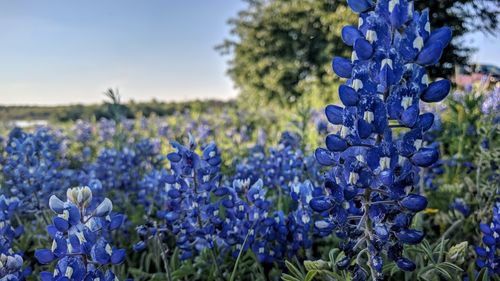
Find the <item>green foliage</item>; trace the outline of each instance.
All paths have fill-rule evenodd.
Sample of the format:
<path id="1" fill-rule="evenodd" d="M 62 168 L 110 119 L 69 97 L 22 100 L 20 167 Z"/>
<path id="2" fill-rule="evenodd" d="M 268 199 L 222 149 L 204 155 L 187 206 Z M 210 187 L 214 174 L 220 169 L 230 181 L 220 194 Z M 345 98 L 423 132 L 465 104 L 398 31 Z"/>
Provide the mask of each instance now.
<path id="1" fill-rule="evenodd" d="M 281 105 L 288 105 L 296 101 L 304 94 L 319 90 L 324 98 L 332 96 L 337 82 L 331 72 L 330 62 L 333 54 L 350 56 L 350 52 L 342 46 L 340 35 L 342 26 L 346 23 L 354 23 L 356 16 L 347 9 L 344 1 L 317 1 L 313 0 L 297 1 L 277 1 L 253 0 L 248 2 L 248 9 L 239 12 L 238 16 L 228 21 L 232 28 L 231 33 L 235 38 L 228 39 L 217 48 L 224 54 L 233 54 L 229 68 L 229 74 L 240 89 L 242 98 L 251 99 L 259 104 L 265 104 L 269 102 L 275 102 Z"/>

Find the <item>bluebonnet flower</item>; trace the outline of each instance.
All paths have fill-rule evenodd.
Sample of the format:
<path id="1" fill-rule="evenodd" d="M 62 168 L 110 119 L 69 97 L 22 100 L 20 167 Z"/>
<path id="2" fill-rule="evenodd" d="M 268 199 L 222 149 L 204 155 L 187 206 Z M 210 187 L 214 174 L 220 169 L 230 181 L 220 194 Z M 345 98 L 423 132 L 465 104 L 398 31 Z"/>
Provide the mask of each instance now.
<path id="1" fill-rule="evenodd" d="M 498 83 L 491 92 L 487 93 L 485 97 L 481 106 L 481 109 L 482 113 L 487 115 L 492 114 L 500 114 L 500 83 Z"/>
<path id="2" fill-rule="evenodd" d="M 493 216 L 490 224 L 486 224 L 482 223 L 479 225 L 482 236 L 482 241 L 483 247 L 479 246 L 475 246 L 475 251 L 477 255 L 476 264 L 480 269 L 487 268 L 489 276 L 500 275 L 500 257 L 499 253 L 500 245 L 500 202 L 497 202 L 493 208 Z"/>
<path id="3" fill-rule="evenodd" d="M 57 261 L 53 272 L 40 272 L 40 278 L 45 281 L 54 280 L 66 280 L 61 278 L 65 277 L 69 280 L 115 280 L 115 275 L 109 270 L 103 272 L 101 267 L 122 263 L 125 257 L 125 250 L 112 247 L 109 243 L 110 239 L 110 232 L 120 227 L 124 219 L 123 215 L 112 213 L 113 206 L 110 200 L 106 198 L 95 208 L 91 208 L 93 196 L 89 187 L 75 187 L 67 190 L 67 201 L 63 201 L 53 194 L 50 198 L 49 203 L 50 209 L 57 214 L 53 218 L 53 224 L 47 227 L 48 233 L 53 240 L 51 249 L 39 249 L 35 250 L 35 256 L 40 264 L 48 264 Z"/>
<path id="4" fill-rule="evenodd" d="M 347 78 L 347 82 L 339 88 L 339 95 L 344 107 L 329 104 L 324 111 L 329 122 L 340 127 L 339 132 L 326 136 L 326 148 L 318 148 L 315 153 L 317 161 L 322 165 L 334 167 L 326 174 L 324 193 L 310 200 L 310 206 L 324 217 L 315 222 L 316 231 L 323 236 L 334 232 L 346 241 L 341 245 L 347 257 L 337 265 L 340 269 L 350 268 L 355 274 L 369 276 L 360 265 L 350 266 L 352 259 L 364 248 L 368 250 L 370 273 L 372 280 L 383 280 L 384 252 L 400 269 L 410 271 L 415 270 L 415 264 L 403 256 L 403 244 L 417 244 L 425 237 L 422 231 L 410 229 L 410 222 L 415 213 L 425 209 L 427 205 L 426 198 L 418 194 L 419 168 L 432 166 L 440 158 L 437 147 L 425 147 L 423 141 L 425 133 L 431 128 L 434 118 L 431 113 L 420 114 L 420 100 L 427 102 L 437 102 L 443 100 L 450 90 L 451 85 L 448 80 L 429 81 L 425 67 L 437 63 L 444 49 L 451 39 L 451 29 L 444 27 L 431 32 L 428 11 L 417 12 L 413 8 L 413 1 L 403 0 L 349 0 L 348 4 L 359 16 L 359 26 L 345 26 L 342 32 L 342 38 L 346 44 L 354 47 L 351 59 L 335 57 L 332 63 L 333 70 L 340 77 Z"/>
<path id="5" fill-rule="evenodd" d="M 30 268 L 23 269 L 23 260 L 22 253 L 15 251 L 13 248 L 14 241 L 23 233 L 23 227 L 21 226 L 14 228 L 11 223 L 11 220 L 15 212 L 19 207 L 19 199 L 15 198 L 8 198 L 3 195 L 0 195 L 0 280 L 23 280 L 30 272 Z"/>
<path id="6" fill-rule="evenodd" d="M 216 145 L 212 143 L 204 147 L 201 156 L 195 152 L 196 144 L 191 137 L 189 146 L 184 146 L 174 141 L 170 142 L 175 151 L 166 155 L 170 163 L 169 171 L 161 170 L 156 170 L 150 173 L 144 178 L 142 185 L 146 190 L 143 196 L 153 206 L 149 206 L 147 210 L 157 209 L 156 218 L 160 220 L 150 227 L 146 225 L 138 228 L 139 235 L 145 239 L 150 238 L 157 234 L 175 237 L 177 246 L 181 249 L 180 258 L 185 259 L 190 258 L 205 248 L 214 249 L 216 241 L 216 230 L 221 226 L 221 220 L 219 216 L 219 204 L 212 192 L 219 186 L 221 157 Z M 135 245 L 135 250 L 143 250 L 146 245 L 143 240 Z"/>
<path id="7" fill-rule="evenodd" d="M 163 163 L 164 157 L 160 156 L 160 149 L 159 140 L 155 139 L 142 139 L 136 142 L 128 144 L 121 149 L 113 148 L 103 148 L 98 154 L 96 161 L 89 166 L 85 168 L 89 179 L 96 179 L 100 181 L 102 186 L 109 190 L 121 190 L 130 193 L 138 190 L 142 175 L 160 167 Z"/>
<path id="8" fill-rule="evenodd" d="M 69 179 L 65 177 L 63 171 L 65 168 L 61 153 L 61 143 L 48 128 L 40 127 L 33 133 L 28 133 L 18 128 L 13 129 L 10 133 L 5 150 L 6 154 L 2 160 L 5 189 L 14 196 L 18 197 L 23 205 L 23 210 L 31 210 L 36 209 L 43 205 L 47 200 L 49 195 L 63 188 L 69 187 Z"/>
<path id="9" fill-rule="evenodd" d="M 468 205 L 463 198 L 455 198 L 453 202 L 450 204 L 450 208 L 456 210 L 461 213 L 464 217 L 468 217 L 470 215 L 471 211 L 470 207 Z"/>
<path id="10" fill-rule="evenodd" d="M 117 125 L 115 121 L 111 119 L 101 118 L 98 123 L 98 130 L 100 141 L 107 142 L 105 141 L 110 141 L 115 135 L 117 131 Z"/>
<path id="11" fill-rule="evenodd" d="M 83 144 L 86 144 L 91 141 L 94 136 L 93 133 L 93 129 L 92 125 L 88 122 L 81 120 L 77 120 L 74 126 L 75 138 L 76 141 Z"/>

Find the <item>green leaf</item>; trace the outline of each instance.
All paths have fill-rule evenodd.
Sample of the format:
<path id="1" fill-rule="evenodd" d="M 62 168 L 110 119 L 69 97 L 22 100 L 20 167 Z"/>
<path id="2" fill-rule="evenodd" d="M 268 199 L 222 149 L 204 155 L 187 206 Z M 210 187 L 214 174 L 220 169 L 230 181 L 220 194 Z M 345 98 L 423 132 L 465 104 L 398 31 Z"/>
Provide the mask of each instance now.
<path id="1" fill-rule="evenodd" d="M 317 275 L 318 271 L 316 270 L 311 270 L 313 271 L 309 271 L 306 276 L 304 280 L 305 281 L 309 281 L 313 280 L 313 278 Z"/>
<path id="2" fill-rule="evenodd" d="M 288 274 L 284 273 L 281 275 L 281 279 L 284 281 L 301 281 L 301 280 Z"/>
<path id="3" fill-rule="evenodd" d="M 336 259 L 339 254 L 340 250 L 336 248 L 332 249 L 331 249 L 329 253 L 329 258 L 331 263 L 335 264 L 337 260 Z"/>
<path id="4" fill-rule="evenodd" d="M 452 276 L 445 268 L 441 267 L 438 264 L 436 267 L 435 265 L 435 269 L 439 272 L 439 274 L 442 276 L 447 280 L 452 280 Z"/>
<path id="5" fill-rule="evenodd" d="M 440 266 L 447 269 L 447 271 L 451 272 L 452 271 L 463 272 L 463 269 L 456 265 L 452 263 L 448 262 L 444 262 L 439 264 L 439 266 Z"/>
<path id="6" fill-rule="evenodd" d="M 293 276 L 299 279 L 304 279 L 304 274 L 296 267 L 291 263 L 289 261 L 285 261 L 285 265 L 292 275 Z"/>
<path id="7" fill-rule="evenodd" d="M 488 281 L 488 270 L 485 266 L 484 268 L 482 268 L 480 272 L 478 274 L 475 280 L 478 281 Z"/>

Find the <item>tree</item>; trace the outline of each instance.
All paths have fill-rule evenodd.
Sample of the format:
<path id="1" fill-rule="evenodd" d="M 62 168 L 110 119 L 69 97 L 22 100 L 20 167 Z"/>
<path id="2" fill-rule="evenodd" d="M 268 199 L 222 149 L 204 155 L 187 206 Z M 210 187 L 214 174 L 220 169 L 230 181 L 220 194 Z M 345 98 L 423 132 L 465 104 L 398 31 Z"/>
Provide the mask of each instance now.
<path id="1" fill-rule="evenodd" d="M 222 53 L 231 55 L 228 73 L 240 90 L 243 98 L 258 102 L 277 102 L 282 105 L 287 105 L 297 100 L 301 95 L 315 91 L 322 91 L 326 95 L 331 96 L 337 82 L 331 70 L 331 59 L 335 56 L 350 57 L 351 49 L 342 44 L 340 36 L 342 26 L 350 23 L 355 24 L 356 15 L 346 7 L 346 0 L 246 0 L 249 6 L 227 22 L 231 27 L 231 36 L 216 48 Z M 432 76 L 447 76 L 452 74 L 454 64 L 467 64 L 467 59 L 474 50 L 464 43 L 463 34 L 478 31 L 494 34 L 497 29 L 500 0 L 416 0 L 415 4 L 420 10 L 427 6 L 432 11 L 431 26 L 438 27 L 448 25 L 454 29 L 454 40 L 445 50 L 441 63 L 430 70 Z"/>
<path id="2" fill-rule="evenodd" d="M 249 0 L 247 9 L 239 12 L 238 17 L 228 20 L 232 28 L 231 32 L 236 38 L 227 39 L 217 48 L 224 54 L 232 54 L 232 58 L 229 63 L 229 74 L 244 97 L 248 97 L 255 101 L 267 102 L 272 101 L 283 105 L 287 105 L 294 102 L 305 92 L 314 87 L 328 91 L 332 89 L 336 79 L 331 70 L 331 59 L 334 54 L 350 56 L 350 51 L 344 48 L 340 36 L 341 27 L 346 22 L 354 22 L 356 17 L 348 9 L 343 1 L 327 0 L 292 0 L 280 1 L 258 0 Z"/>

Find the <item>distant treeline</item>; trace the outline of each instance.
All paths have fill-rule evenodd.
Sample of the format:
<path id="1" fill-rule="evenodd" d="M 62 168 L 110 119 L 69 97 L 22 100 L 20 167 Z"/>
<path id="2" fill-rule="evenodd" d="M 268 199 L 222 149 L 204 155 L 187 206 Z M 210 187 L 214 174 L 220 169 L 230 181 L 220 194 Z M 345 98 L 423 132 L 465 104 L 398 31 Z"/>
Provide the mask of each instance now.
<path id="1" fill-rule="evenodd" d="M 64 122 L 81 119 L 86 120 L 105 118 L 114 118 L 113 112 L 116 108 L 113 107 L 119 106 L 119 110 L 124 117 L 131 118 L 141 115 L 148 117 L 152 114 L 159 116 L 165 116 L 174 114 L 176 112 L 181 112 L 188 110 L 200 112 L 204 112 L 215 108 L 220 109 L 221 107 L 234 105 L 237 101 L 200 100 L 181 102 L 161 102 L 154 100 L 150 102 L 132 102 L 116 105 L 108 103 L 86 105 L 78 104 L 74 105 L 54 106 L 0 106 L 0 121 L 23 120 L 47 120 Z"/>

